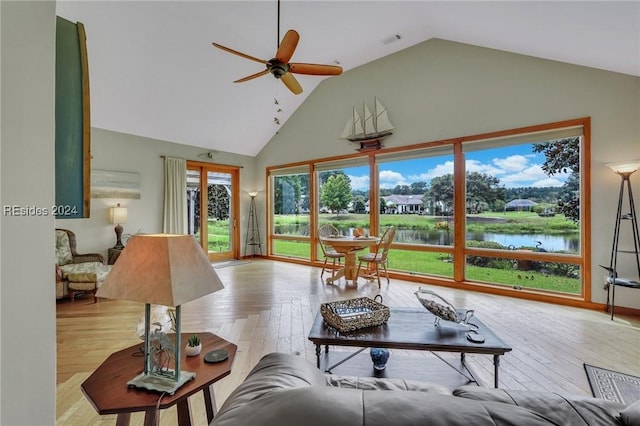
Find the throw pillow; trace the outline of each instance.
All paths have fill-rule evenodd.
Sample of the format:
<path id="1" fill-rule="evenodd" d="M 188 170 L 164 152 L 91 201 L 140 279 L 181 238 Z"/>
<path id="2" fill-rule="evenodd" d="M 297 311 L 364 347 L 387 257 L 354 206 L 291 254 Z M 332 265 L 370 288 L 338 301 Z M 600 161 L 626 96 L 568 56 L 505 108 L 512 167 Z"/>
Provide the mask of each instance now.
<path id="1" fill-rule="evenodd" d="M 69 264 L 73 262 L 73 258 L 70 247 L 69 238 L 67 233 L 63 231 L 56 231 L 56 263 L 59 265 L 64 265 Z"/>

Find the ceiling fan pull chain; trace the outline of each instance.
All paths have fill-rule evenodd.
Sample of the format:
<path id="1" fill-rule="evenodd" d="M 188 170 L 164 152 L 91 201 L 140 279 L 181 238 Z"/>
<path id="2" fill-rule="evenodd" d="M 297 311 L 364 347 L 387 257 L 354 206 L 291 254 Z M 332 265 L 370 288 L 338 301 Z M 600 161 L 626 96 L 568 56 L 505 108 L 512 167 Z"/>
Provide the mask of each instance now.
<path id="1" fill-rule="evenodd" d="M 278 0 L 277 3 L 277 48 L 281 47 L 280 46 L 280 4 L 280 0 Z"/>

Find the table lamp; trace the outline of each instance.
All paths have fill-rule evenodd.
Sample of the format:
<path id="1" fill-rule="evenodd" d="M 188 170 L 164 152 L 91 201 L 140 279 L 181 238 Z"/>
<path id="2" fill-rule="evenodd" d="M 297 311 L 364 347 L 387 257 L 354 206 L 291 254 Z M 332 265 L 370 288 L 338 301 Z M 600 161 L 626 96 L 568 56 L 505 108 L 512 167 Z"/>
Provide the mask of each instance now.
<path id="1" fill-rule="evenodd" d="M 117 240 L 116 245 L 112 248 L 116 249 L 120 249 L 120 250 L 124 248 L 121 238 L 123 230 L 122 224 L 127 222 L 127 207 L 121 207 L 118 202 L 117 207 L 110 208 L 110 224 L 116 224 L 114 229 L 116 234 Z"/>
<path id="2" fill-rule="evenodd" d="M 217 291 L 224 287 L 206 255 L 192 235 L 150 234 L 133 236 L 96 294 L 99 297 L 140 302 L 145 303 L 144 371 L 128 382 L 128 385 L 171 394 L 188 381 L 195 377 L 195 373 L 181 370 L 181 305 L 188 302 Z M 160 332 L 151 330 L 151 304 L 175 307 L 175 342 L 170 342 L 167 336 Z"/>

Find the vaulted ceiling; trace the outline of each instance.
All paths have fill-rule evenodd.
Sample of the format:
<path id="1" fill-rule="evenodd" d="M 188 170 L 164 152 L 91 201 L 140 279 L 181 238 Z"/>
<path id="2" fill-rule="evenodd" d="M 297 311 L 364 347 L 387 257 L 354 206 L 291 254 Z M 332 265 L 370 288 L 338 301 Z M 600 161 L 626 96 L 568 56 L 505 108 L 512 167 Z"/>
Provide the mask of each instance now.
<path id="1" fill-rule="evenodd" d="M 261 71 L 264 65 L 216 49 L 211 43 L 215 42 L 265 60 L 273 58 L 278 42 L 277 1 L 57 1 L 57 15 L 69 20 L 82 22 L 86 28 L 91 92 L 91 120 L 94 127 L 254 157 L 325 77 L 296 75 L 305 92 L 295 96 L 279 81 L 269 75 L 234 85 L 233 80 Z M 291 27 L 299 32 L 300 40 L 292 61 L 340 65 L 346 71 L 434 37 L 638 76 L 640 72 L 640 2 L 539 1 L 326 1 L 292 0 L 281 2 L 280 37 Z"/>

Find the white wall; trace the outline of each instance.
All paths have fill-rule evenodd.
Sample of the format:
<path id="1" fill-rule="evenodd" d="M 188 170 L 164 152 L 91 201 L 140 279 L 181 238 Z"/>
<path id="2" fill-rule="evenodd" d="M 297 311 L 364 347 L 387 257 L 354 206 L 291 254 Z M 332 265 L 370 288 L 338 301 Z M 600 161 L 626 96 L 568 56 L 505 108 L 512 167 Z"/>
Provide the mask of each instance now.
<path id="1" fill-rule="evenodd" d="M 12 206 L 49 208 L 54 202 L 54 150 L 55 2 L 17 2 L 1 1 L 0 5 L 1 31 L 1 82 L 0 197 L 3 210 L 0 219 L 0 295 L 0 333 L 2 340 L 0 360 L 1 393 L 0 424 L 10 426 L 28 426 L 51 425 L 55 423 L 56 316 L 55 309 L 53 217 L 49 216 L 12 216 L 5 214 L 4 206 Z"/>
<path id="2" fill-rule="evenodd" d="M 246 193 L 254 188 L 255 170 L 255 158 L 222 152 L 214 153 L 213 160 L 197 157 L 207 151 L 201 148 L 151 139 L 133 135 L 93 128 L 91 136 L 92 168 L 140 173 L 141 185 L 141 199 L 113 199 L 91 198 L 91 217 L 86 219 L 59 219 L 55 221 L 56 227 L 70 229 L 77 234 L 78 252 L 83 253 L 93 252 L 102 253 L 106 258 L 108 248 L 115 246 L 116 238 L 113 225 L 109 223 L 109 209 L 118 203 L 128 208 L 128 218 L 123 234 L 133 234 L 137 232 L 150 233 L 162 232 L 164 170 L 161 155 L 211 163 L 240 166 L 241 223 L 246 223 L 249 198 Z M 246 236 L 241 232 L 241 239 Z"/>
<path id="3" fill-rule="evenodd" d="M 607 295 L 603 290 L 603 271 L 597 263 L 608 264 L 617 202 L 619 178 L 605 167 L 605 163 L 640 157 L 640 78 L 437 39 L 433 39 L 337 76 L 324 80 L 285 124 L 258 156 L 258 168 L 355 152 L 355 145 L 338 139 L 352 107 L 365 101 L 370 105 L 376 95 L 387 108 L 396 130 L 384 143 L 388 148 L 588 116 L 592 117 L 592 227 L 591 232 L 593 268 L 592 300 L 603 303 Z M 629 307 L 640 308 L 640 290 L 618 289 L 615 303 Z M 632 185 L 640 190 L 640 171 L 632 177 Z M 632 277 L 636 274 L 630 261 L 627 265 Z M 628 247 L 629 232 L 624 235 Z"/>

